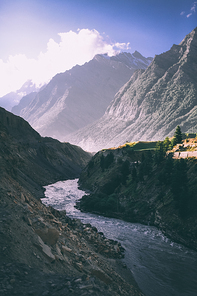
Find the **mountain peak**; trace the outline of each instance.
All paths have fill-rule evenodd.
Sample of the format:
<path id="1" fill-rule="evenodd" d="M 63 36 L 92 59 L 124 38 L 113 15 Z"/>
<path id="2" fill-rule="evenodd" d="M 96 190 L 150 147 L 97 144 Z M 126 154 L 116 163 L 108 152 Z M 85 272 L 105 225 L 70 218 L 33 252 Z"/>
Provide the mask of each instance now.
<path id="1" fill-rule="evenodd" d="M 105 59 L 110 60 L 110 56 L 109 58 L 108 53 L 104 53 L 106 54 L 96 54 L 93 59 L 94 60 L 101 61 L 99 60 Z"/>
<path id="2" fill-rule="evenodd" d="M 140 58 L 140 59 L 144 57 L 136 50 L 135 51 L 132 55 L 136 58 Z"/>
<path id="3" fill-rule="evenodd" d="M 111 60 L 113 60 L 121 62 L 125 64 L 132 69 L 146 69 L 149 64 L 151 63 L 152 59 L 153 58 L 146 58 L 139 53 L 139 52 L 136 51 L 132 54 L 128 52 L 122 52 L 115 56 L 111 57 Z"/>
<path id="4" fill-rule="evenodd" d="M 187 53 L 191 50 L 193 50 L 193 48 L 196 52 L 197 50 L 197 26 L 194 30 L 187 35 L 185 37 L 181 42 L 179 45 L 180 47 L 184 48 Z"/>
<path id="5" fill-rule="evenodd" d="M 75 132 L 79 129 L 86 126 L 98 119 L 102 116 L 113 99 L 116 93 L 130 78 L 136 69 L 146 69 L 150 62 L 141 56 L 139 60 L 126 52 L 124 52 L 110 58 L 107 54 L 98 54 L 90 61 L 81 66 L 76 66 L 66 72 L 58 74 L 45 86 L 45 88 L 32 96 L 27 95 L 13 111 L 16 114 L 21 116 L 29 122 L 41 135 L 53 137 L 64 141 L 69 134 Z"/>
<path id="6" fill-rule="evenodd" d="M 190 133 L 193 129 L 197 131 L 197 84 L 196 80 L 197 74 L 197 29 L 194 29 L 191 33 L 187 35 L 179 45 L 173 45 L 169 51 L 155 56 L 153 61 L 149 67 L 144 71 L 136 71 L 131 78 L 116 94 L 114 98 L 103 117 L 93 124 L 73 135 L 72 142 L 90 151 L 97 151 L 102 149 L 121 145 L 127 141 L 152 140 L 163 140 L 166 136 L 171 137 L 177 125 L 180 125 L 183 133 Z M 135 56 L 139 57 L 139 53 L 135 52 L 132 56 L 135 62 Z"/>

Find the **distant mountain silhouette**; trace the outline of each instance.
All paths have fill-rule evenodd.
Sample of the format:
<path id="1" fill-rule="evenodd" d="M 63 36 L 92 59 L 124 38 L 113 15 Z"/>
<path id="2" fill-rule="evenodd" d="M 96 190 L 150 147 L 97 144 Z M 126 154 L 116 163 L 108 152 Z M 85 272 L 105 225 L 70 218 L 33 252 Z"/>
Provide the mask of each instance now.
<path id="1" fill-rule="evenodd" d="M 64 73 L 58 74 L 37 94 L 31 94 L 22 99 L 19 105 L 13 108 L 12 112 L 22 117 L 26 120 L 43 136 L 50 136 L 61 140 L 65 140 L 67 135 L 80 129 L 100 118 L 105 112 L 108 106 L 113 99 L 115 94 L 129 79 L 136 69 L 146 69 L 152 60 L 152 58 L 146 58 L 136 51 L 134 54 L 126 53 L 122 53 L 113 57 L 106 55 L 96 55 L 93 60 L 81 66 L 76 66 Z"/>
<path id="2" fill-rule="evenodd" d="M 13 107 L 14 106 L 18 104 L 20 102 L 21 98 L 31 93 L 35 93 L 39 91 L 39 87 L 35 87 L 37 86 L 30 80 L 29 80 L 25 82 L 20 89 L 15 92 L 11 92 L 1 97 L 0 98 L 0 107 L 2 107 L 6 109 L 7 111 L 11 111 Z"/>
<path id="3" fill-rule="evenodd" d="M 167 136 L 172 136 L 177 125 L 180 125 L 182 132 L 197 132 L 197 27 L 191 33 L 187 35 L 179 45 L 173 45 L 169 51 L 155 56 L 152 62 L 146 70 L 137 70 L 126 84 L 118 91 L 103 117 L 96 122 L 68 137 L 68 141 L 76 144 L 89 151 L 97 151 L 103 148 L 121 145 L 127 141 L 146 140 L 162 140 Z"/>

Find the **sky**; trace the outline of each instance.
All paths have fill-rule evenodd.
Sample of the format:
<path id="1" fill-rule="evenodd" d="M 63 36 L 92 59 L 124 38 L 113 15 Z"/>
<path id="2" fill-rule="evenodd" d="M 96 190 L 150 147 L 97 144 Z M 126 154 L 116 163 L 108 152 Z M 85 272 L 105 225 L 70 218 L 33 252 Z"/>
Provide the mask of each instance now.
<path id="1" fill-rule="evenodd" d="M 18 89 L 30 78 L 39 86 L 48 81 L 57 73 L 64 72 L 77 64 L 81 65 L 90 60 L 98 53 L 106 53 L 113 55 L 122 51 L 133 52 L 137 49 L 144 57 L 154 56 L 170 49 L 173 44 L 179 44 L 187 34 L 191 32 L 197 25 L 197 1 L 182 0 L 63 0 L 0 0 L 0 97 L 10 92 Z"/>

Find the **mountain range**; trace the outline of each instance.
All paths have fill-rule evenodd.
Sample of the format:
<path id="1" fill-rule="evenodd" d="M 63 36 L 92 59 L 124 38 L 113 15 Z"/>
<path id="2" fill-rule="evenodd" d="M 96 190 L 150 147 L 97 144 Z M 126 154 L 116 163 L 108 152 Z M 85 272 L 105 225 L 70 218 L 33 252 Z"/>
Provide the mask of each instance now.
<path id="1" fill-rule="evenodd" d="M 90 61 L 81 66 L 76 66 L 66 72 L 58 74 L 44 87 L 39 92 L 30 94 L 21 99 L 20 103 L 12 109 L 13 113 L 22 117 L 30 123 L 32 127 L 36 130 L 43 136 L 49 136 L 61 140 L 66 140 L 66 136 L 90 124 L 101 117 L 119 89 L 128 81 L 136 69 L 146 69 L 151 62 L 153 58 L 146 58 L 136 51 L 132 54 L 128 53 L 121 53 L 115 56 L 110 57 L 106 54 L 102 55 L 97 55 Z"/>
<path id="2" fill-rule="evenodd" d="M 111 102 L 104 115 L 98 120 L 92 124 L 67 137 L 67 141 L 79 145 L 84 149 L 90 151 L 97 151 L 102 149 L 120 145 L 127 141 L 150 140 L 162 140 L 167 136 L 172 136 L 177 125 L 180 125 L 182 132 L 192 132 L 197 131 L 197 27 L 192 32 L 185 37 L 179 45 L 173 45 L 169 51 L 155 56 L 152 62 L 146 70 L 136 70 L 130 79 L 116 94 L 113 101 Z"/>
<path id="3" fill-rule="evenodd" d="M 31 93 L 32 94 L 34 94 L 39 91 L 40 88 L 35 85 L 31 80 L 27 80 L 22 86 L 21 88 L 14 92 L 11 92 L 1 97 L 0 98 L 0 106 L 6 109 L 7 111 L 11 111 L 14 106 L 18 104 L 23 97 Z"/>

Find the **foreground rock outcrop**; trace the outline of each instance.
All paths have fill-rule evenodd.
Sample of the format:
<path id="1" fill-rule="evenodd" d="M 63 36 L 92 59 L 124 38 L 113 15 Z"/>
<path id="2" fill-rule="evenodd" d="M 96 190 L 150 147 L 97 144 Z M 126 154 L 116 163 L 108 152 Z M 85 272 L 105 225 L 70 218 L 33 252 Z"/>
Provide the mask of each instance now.
<path id="1" fill-rule="evenodd" d="M 125 269 L 121 262 L 117 263 L 115 259 L 123 257 L 123 250 L 118 242 L 111 241 L 105 238 L 102 233 L 98 233 L 96 229 L 90 225 L 83 225 L 79 220 L 72 220 L 66 216 L 66 212 L 60 212 L 49 207 L 49 209 L 23 189 L 15 191 L 14 189 L 15 185 L 13 181 L 12 185 L 6 184 L 7 189 L 1 190 L 0 207 L 0 289 L 1 295 L 93 295 L 142 295 L 136 286 L 131 284 L 133 280 L 129 271 Z M 118 263 L 118 272 L 115 270 Z M 120 275 L 120 270 L 123 275 Z"/>

